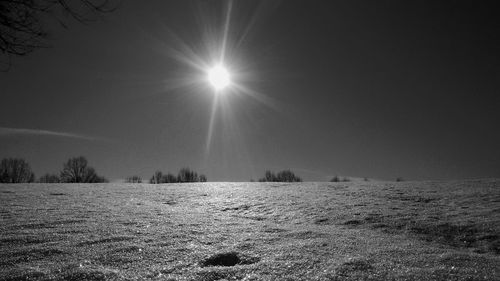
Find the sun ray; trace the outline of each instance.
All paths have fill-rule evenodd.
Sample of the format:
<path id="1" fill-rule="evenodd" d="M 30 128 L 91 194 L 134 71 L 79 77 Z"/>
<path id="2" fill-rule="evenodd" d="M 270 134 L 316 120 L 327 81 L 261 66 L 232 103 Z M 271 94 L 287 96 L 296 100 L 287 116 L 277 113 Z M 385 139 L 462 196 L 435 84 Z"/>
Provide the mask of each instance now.
<path id="1" fill-rule="evenodd" d="M 174 41 L 174 45 L 179 47 L 175 48 L 171 47 L 167 47 L 167 49 L 169 56 L 182 63 L 184 63 L 200 71 L 204 71 L 208 66 L 208 65 L 202 57 L 193 50 L 193 48 L 173 32 L 169 32 L 169 37 Z"/>
<path id="2" fill-rule="evenodd" d="M 218 95 L 214 95 L 214 97 L 212 103 L 212 107 L 209 122 L 208 132 L 207 135 L 205 148 L 205 152 L 207 156 L 209 155 L 211 142 L 214 128 L 215 124 L 215 119 L 217 111 Z"/>
<path id="3" fill-rule="evenodd" d="M 232 86 L 234 87 L 235 91 L 246 95 L 252 98 L 260 103 L 277 112 L 281 112 L 280 108 L 278 105 L 277 101 L 270 97 L 244 86 L 237 83 L 234 83 Z"/>
<path id="4" fill-rule="evenodd" d="M 228 36 L 230 22 L 232 7 L 232 0 L 230 0 L 228 4 L 228 8 L 227 10 L 226 17 L 223 34 L 222 44 L 221 48 L 220 61 L 221 65 L 224 62 L 225 58 L 226 49 Z"/>
<path id="5" fill-rule="evenodd" d="M 267 1 L 260 1 L 255 11 L 251 14 L 247 24 L 242 30 L 243 31 L 238 32 L 238 39 L 234 41 L 236 47 L 240 47 L 254 29 L 261 23 L 265 22 L 265 18 L 269 15 L 269 13 L 275 10 L 279 5 L 279 1 L 265 0 Z"/>

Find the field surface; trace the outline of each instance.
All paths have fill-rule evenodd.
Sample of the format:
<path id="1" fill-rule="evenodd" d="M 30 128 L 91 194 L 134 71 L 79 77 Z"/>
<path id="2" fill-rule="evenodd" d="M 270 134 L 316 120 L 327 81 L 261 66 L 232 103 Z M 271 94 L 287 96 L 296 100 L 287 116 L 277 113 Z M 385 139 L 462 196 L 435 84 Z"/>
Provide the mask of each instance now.
<path id="1" fill-rule="evenodd" d="M 485 180 L 430 182 L 400 182 L 292 183 L 210 183 L 157 185 L 141 184 L 44 184 L 0 185 L 0 280 L 285 280 L 500 280 L 500 180 Z"/>

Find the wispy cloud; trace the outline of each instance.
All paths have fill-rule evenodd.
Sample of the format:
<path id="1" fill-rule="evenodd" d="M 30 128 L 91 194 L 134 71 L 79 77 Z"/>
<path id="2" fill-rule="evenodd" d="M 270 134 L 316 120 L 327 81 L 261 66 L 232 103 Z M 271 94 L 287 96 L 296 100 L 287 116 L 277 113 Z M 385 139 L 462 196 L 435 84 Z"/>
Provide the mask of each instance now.
<path id="1" fill-rule="evenodd" d="M 51 136 L 69 138 L 79 139 L 91 141 L 110 141 L 105 138 L 89 136 L 71 133 L 64 132 L 60 132 L 45 130 L 37 129 L 15 128 L 0 127 L 0 137 L 5 136 Z"/>

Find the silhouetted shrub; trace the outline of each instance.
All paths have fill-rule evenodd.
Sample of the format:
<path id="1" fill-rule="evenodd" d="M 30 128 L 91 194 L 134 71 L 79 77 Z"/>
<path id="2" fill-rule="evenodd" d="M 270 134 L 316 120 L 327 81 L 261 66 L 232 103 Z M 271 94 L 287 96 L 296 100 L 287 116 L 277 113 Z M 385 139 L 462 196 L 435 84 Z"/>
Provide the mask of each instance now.
<path id="1" fill-rule="evenodd" d="M 340 176 L 335 176 L 329 181 L 332 182 L 349 182 L 350 180 L 350 179 L 346 177 L 342 178 L 338 177 Z"/>
<path id="2" fill-rule="evenodd" d="M 295 175 L 292 171 L 288 170 L 286 170 L 279 172 L 277 175 L 277 180 L 280 182 L 301 182 L 302 180 L 301 178 Z"/>
<path id="3" fill-rule="evenodd" d="M 156 171 L 151 178 L 149 182 L 152 184 L 158 184 L 162 182 L 162 172 L 160 171 Z"/>
<path id="4" fill-rule="evenodd" d="M 59 176 L 55 174 L 51 174 L 47 173 L 39 178 L 38 182 L 41 183 L 59 183 L 60 181 L 60 180 Z"/>
<path id="5" fill-rule="evenodd" d="M 397 177 L 399 178 L 396 178 L 396 182 L 401 182 L 405 180 L 401 177 Z"/>
<path id="6" fill-rule="evenodd" d="M 188 168 L 183 168 L 178 172 L 177 176 L 173 175 L 174 174 L 169 173 L 165 175 L 160 171 L 156 171 L 150 180 L 150 184 L 171 183 L 176 183 L 199 182 L 206 182 L 208 178 L 204 175 L 199 175 L 194 171 L 193 171 Z"/>
<path id="7" fill-rule="evenodd" d="M 170 173 L 166 174 L 168 175 L 162 175 L 164 176 L 160 179 L 162 179 L 162 183 L 177 183 L 178 181 L 176 176 Z"/>
<path id="8" fill-rule="evenodd" d="M 196 172 L 192 171 L 188 168 L 182 168 L 179 172 L 177 178 L 178 182 L 182 183 L 191 182 L 198 182 L 199 180 L 198 175 Z"/>
<path id="9" fill-rule="evenodd" d="M 126 182 L 129 183 L 142 183 L 142 178 L 138 176 L 135 175 L 127 178 L 126 177 Z"/>
<path id="10" fill-rule="evenodd" d="M 199 182 L 207 182 L 207 177 L 203 174 L 202 173 L 199 177 Z"/>
<path id="11" fill-rule="evenodd" d="M 60 174 L 60 181 L 66 183 L 97 183 L 108 182 L 105 178 L 97 175 L 94 168 L 88 166 L 87 160 L 83 156 L 71 158 L 64 164 L 63 169 Z"/>
<path id="12" fill-rule="evenodd" d="M 29 183 L 34 182 L 35 176 L 31 169 L 30 165 L 23 159 L 19 158 L 4 158 L 0 163 L 0 183 Z"/>
<path id="13" fill-rule="evenodd" d="M 302 179 L 294 174 L 292 171 L 288 170 L 284 170 L 275 174 L 272 172 L 268 170 L 267 172 L 266 170 L 264 177 L 260 179 L 259 178 L 259 182 L 302 182 Z"/>
<path id="14" fill-rule="evenodd" d="M 260 179 L 259 178 L 259 182 L 276 182 L 277 180 L 277 178 L 274 173 L 268 170 L 265 173 L 264 177 Z"/>

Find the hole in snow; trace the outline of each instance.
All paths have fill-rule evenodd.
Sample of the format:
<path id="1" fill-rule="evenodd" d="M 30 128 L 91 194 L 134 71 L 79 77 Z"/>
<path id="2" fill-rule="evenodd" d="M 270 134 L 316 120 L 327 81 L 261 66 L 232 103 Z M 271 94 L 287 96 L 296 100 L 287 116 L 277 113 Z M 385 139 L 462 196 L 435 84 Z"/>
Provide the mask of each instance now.
<path id="1" fill-rule="evenodd" d="M 222 253 L 211 256 L 202 261 L 201 264 L 202 267 L 217 266 L 234 266 L 240 264 L 252 264 L 258 262 L 259 258 L 241 256 L 236 252 L 230 252 L 226 253 Z"/>

